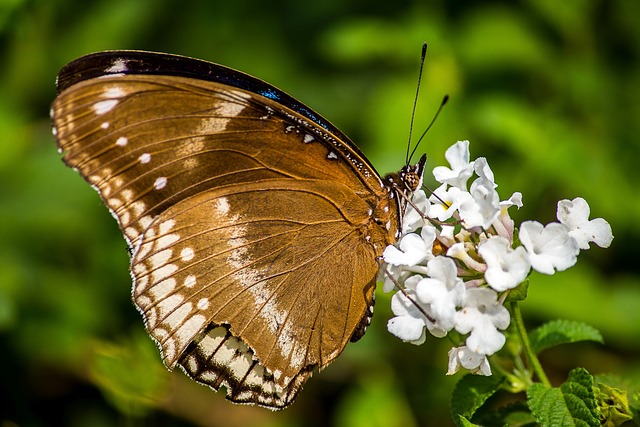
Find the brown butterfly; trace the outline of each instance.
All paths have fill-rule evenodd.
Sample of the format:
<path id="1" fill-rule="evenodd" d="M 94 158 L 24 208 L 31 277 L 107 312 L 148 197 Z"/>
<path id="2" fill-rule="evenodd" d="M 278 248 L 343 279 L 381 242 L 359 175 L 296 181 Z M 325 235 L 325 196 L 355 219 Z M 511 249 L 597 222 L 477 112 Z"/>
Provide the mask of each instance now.
<path id="1" fill-rule="evenodd" d="M 67 165 L 78 171 L 96 190 L 117 221 L 130 248 L 133 283 L 133 299 L 169 370 L 179 366 L 192 378 L 215 389 L 225 385 L 228 400 L 279 409 L 289 406 L 314 370 L 324 368 L 341 353 L 349 341 L 361 339 L 373 313 L 374 291 L 382 250 L 397 241 L 406 200 L 421 183 L 425 156 L 414 166 L 407 165 L 398 173 L 381 178 L 358 148 L 327 120 L 280 90 L 256 78 L 213 63 L 173 55 L 134 51 L 111 51 L 87 55 L 66 65 L 59 74 L 52 116 L 57 143 Z"/>

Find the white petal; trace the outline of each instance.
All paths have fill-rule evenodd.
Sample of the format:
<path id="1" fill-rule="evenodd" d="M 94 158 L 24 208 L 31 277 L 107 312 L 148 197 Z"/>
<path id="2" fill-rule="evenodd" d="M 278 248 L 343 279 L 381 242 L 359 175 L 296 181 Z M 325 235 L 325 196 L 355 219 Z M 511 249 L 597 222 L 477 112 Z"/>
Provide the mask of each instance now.
<path id="1" fill-rule="evenodd" d="M 519 237 L 523 245 L 527 250 L 532 268 L 539 272 L 546 274 L 553 274 L 555 270 L 562 271 L 574 265 L 577 260 L 579 249 L 577 241 L 569 235 L 567 228 L 559 223 L 551 223 L 544 227 L 539 223 L 535 221 L 526 221 L 521 224 Z"/>
<path id="2" fill-rule="evenodd" d="M 484 275 L 487 282 L 494 290 L 501 292 L 515 287 L 525 280 L 531 267 L 528 255 L 524 247 L 520 246 L 513 250 L 511 248 L 508 240 L 502 237 L 496 236 L 485 241 L 479 245 L 478 252 L 487 264 L 487 269 Z"/>
<path id="3" fill-rule="evenodd" d="M 434 168 L 433 173 L 436 180 L 444 184 L 448 184 L 454 187 L 465 190 L 467 181 L 473 173 L 473 166 L 474 162 L 469 162 L 469 141 L 460 141 L 447 149 L 445 153 L 445 157 L 451 165 L 451 169 L 441 166 Z"/>
<path id="4" fill-rule="evenodd" d="M 446 375 L 452 375 L 456 373 L 460 368 L 462 366 L 458 355 L 459 351 L 459 348 L 455 347 L 448 352 L 448 370 Z"/>
<path id="5" fill-rule="evenodd" d="M 589 242 L 594 242 L 601 247 L 608 247 L 613 239 L 612 231 L 608 222 L 600 217 L 589 221 L 590 208 L 584 199 L 578 197 L 571 201 L 567 200 L 562 200 L 558 202 L 557 215 L 559 221 L 564 225 L 569 228 L 569 235 L 575 239 L 581 249 L 585 250 L 589 248 Z"/>
<path id="6" fill-rule="evenodd" d="M 422 237 L 414 233 L 410 233 L 401 238 L 399 243 L 400 249 L 399 249 L 394 246 L 387 246 L 383 253 L 383 259 L 388 263 L 394 265 L 402 265 L 413 266 L 418 264 L 425 260 L 430 253 L 430 248 L 427 248 L 426 244 Z"/>
<path id="7" fill-rule="evenodd" d="M 405 234 L 412 232 L 425 225 L 425 216 L 429 213 L 430 204 L 424 191 L 419 189 L 413 193 L 412 200 L 412 204 L 408 204 L 407 208 L 403 217 L 402 224 L 402 232 Z"/>
<path id="8" fill-rule="evenodd" d="M 406 342 L 410 342 L 417 345 L 422 344 L 426 338 L 424 331 L 425 323 L 419 319 L 414 318 L 410 316 L 398 316 L 388 320 L 387 328 L 391 333 Z"/>
<path id="9" fill-rule="evenodd" d="M 497 331 L 499 329 L 503 330 L 508 327 L 510 319 L 509 312 L 502 305 L 497 302 L 497 295 L 495 291 L 487 288 L 474 288 L 466 290 L 463 309 L 457 312 L 455 318 L 456 325 L 454 329 L 463 334 L 471 333 L 467 339 L 467 345 L 473 352 L 490 355 L 499 350 L 504 344 L 505 340 L 504 335 Z"/>
<path id="10" fill-rule="evenodd" d="M 479 177 L 491 183 L 492 188 L 496 188 L 498 184 L 495 184 L 494 174 L 489 166 L 487 161 L 485 157 L 481 157 L 476 159 L 474 163 L 474 170 Z"/>

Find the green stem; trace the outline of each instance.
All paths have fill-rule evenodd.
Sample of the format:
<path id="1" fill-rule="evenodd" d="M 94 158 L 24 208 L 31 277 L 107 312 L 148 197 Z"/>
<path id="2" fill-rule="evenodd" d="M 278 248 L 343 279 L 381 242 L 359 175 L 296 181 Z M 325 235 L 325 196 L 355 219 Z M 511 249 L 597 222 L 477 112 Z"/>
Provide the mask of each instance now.
<path id="1" fill-rule="evenodd" d="M 538 358 L 532 349 L 524 323 L 518 302 L 513 300 L 510 305 L 514 323 L 516 327 L 526 354 L 528 360 L 534 373 L 535 373 L 541 383 L 548 387 L 551 386 L 550 382 L 543 369 Z"/>

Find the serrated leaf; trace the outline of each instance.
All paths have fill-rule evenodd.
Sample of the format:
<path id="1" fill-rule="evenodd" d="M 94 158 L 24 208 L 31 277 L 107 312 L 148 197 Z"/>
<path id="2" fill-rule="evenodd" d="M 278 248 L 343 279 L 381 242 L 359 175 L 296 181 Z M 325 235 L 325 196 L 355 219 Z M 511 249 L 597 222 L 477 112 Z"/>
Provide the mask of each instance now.
<path id="1" fill-rule="evenodd" d="M 537 354 L 541 351 L 548 348 L 562 344 L 583 341 L 593 341 L 603 343 L 603 338 L 599 331 L 591 326 L 581 322 L 565 320 L 555 320 L 545 324 L 534 330 L 529 335 L 529 337 L 533 351 Z"/>
<path id="2" fill-rule="evenodd" d="M 517 401 L 498 408 L 484 414 L 480 418 L 476 417 L 474 420 L 483 426 L 501 426 L 518 427 L 533 426 L 535 425 L 535 421 L 525 401 Z"/>
<path id="3" fill-rule="evenodd" d="M 458 419 L 458 414 L 471 420 L 471 418 L 479 407 L 498 390 L 504 379 L 501 375 L 481 376 L 471 374 L 467 374 L 457 383 L 451 398 L 451 410 L 454 421 Z"/>
<path id="4" fill-rule="evenodd" d="M 595 424 L 589 424 L 598 426 L 600 413 L 595 396 L 595 391 L 594 386 L 595 382 L 593 377 L 585 368 L 575 368 L 570 372 L 569 377 L 560 387 L 566 400 L 575 403 L 574 409 L 568 404 L 570 410 L 574 416 L 586 420 L 595 420 Z"/>
<path id="5" fill-rule="evenodd" d="M 565 383 L 559 388 L 548 387 L 538 383 L 531 385 L 527 391 L 528 403 L 536 422 L 543 426 L 594 427 L 599 427 L 599 411 L 595 399 L 593 386 L 594 382 L 593 378 L 585 369 L 577 368 L 570 372 L 569 377 Z"/>
<path id="6" fill-rule="evenodd" d="M 457 426 L 460 427 L 482 427 L 478 425 L 473 423 L 463 416 L 461 415 L 457 415 L 457 416 L 454 420 Z"/>

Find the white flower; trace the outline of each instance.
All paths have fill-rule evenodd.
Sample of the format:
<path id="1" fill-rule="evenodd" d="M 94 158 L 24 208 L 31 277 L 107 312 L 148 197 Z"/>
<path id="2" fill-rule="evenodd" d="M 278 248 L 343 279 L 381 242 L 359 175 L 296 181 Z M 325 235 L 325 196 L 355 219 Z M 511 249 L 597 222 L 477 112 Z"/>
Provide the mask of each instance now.
<path id="1" fill-rule="evenodd" d="M 458 371 L 462 367 L 469 370 L 475 374 L 487 376 L 491 376 L 491 369 L 486 355 L 473 352 L 466 346 L 459 347 L 453 348 L 448 353 L 449 358 L 447 375 L 452 375 Z"/>
<path id="2" fill-rule="evenodd" d="M 396 246 L 388 246 L 383 253 L 384 263 L 380 278 L 384 277 L 384 291 L 397 290 L 390 301 L 394 317 L 388 321 L 387 328 L 391 333 L 404 341 L 418 345 L 426 342 L 427 330 L 436 337 L 444 337 L 454 329 L 466 339 L 464 345 L 450 349 L 447 375 L 464 368 L 479 375 L 492 375 L 488 358 L 501 349 L 506 341 L 504 331 L 510 324 L 510 312 L 502 305 L 507 292 L 525 281 L 532 268 L 545 275 L 564 270 L 575 264 L 580 248 L 587 249 L 591 241 L 602 247 L 609 247 L 613 238 L 610 225 L 602 218 L 589 220 L 589 205 L 581 198 L 558 201 L 557 214 L 558 221 L 545 226 L 537 221 L 525 221 L 517 230 L 508 210 L 511 206 L 522 207 L 522 193 L 515 192 L 507 201 L 500 201 L 494 175 L 485 157 L 470 161 L 469 141 L 459 141 L 448 149 L 445 156 L 451 167 L 436 167 L 433 173 L 440 186 L 431 194 L 416 190 L 402 217 L 402 237 Z M 467 192 L 467 183 L 473 175 L 477 175 Z"/>
<path id="3" fill-rule="evenodd" d="M 517 206 L 518 209 L 522 207 L 522 194 L 516 191 L 508 200 L 500 202 L 500 213 L 496 221 L 492 224 L 498 235 L 504 237 L 511 242 L 513 241 L 513 234 L 515 226 L 514 222 L 509 215 L 508 208 L 512 206 Z"/>
<path id="4" fill-rule="evenodd" d="M 491 183 L 491 188 L 496 188 L 498 184 L 495 184 L 494 174 L 489 166 L 487 161 L 485 157 L 481 157 L 476 159 L 474 163 L 474 170 L 477 175 L 482 179 L 486 181 Z"/>
<path id="5" fill-rule="evenodd" d="M 433 169 L 433 175 L 438 182 L 456 187 L 466 191 L 466 183 L 473 173 L 473 168 L 474 162 L 470 162 L 469 141 L 464 141 L 459 141 L 447 149 L 445 153 L 445 157 L 451 166 L 451 169 L 443 166 L 438 166 Z"/>
<path id="6" fill-rule="evenodd" d="M 450 246 L 456 243 L 454 236 L 455 227 L 448 225 L 442 225 L 440 230 L 438 234 L 438 240 L 445 244 L 446 246 Z"/>
<path id="7" fill-rule="evenodd" d="M 570 236 L 566 227 L 559 223 L 551 223 L 544 227 L 541 223 L 534 221 L 525 221 L 520 225 L 519 236 L 523 245 L 527 250 L 532 268 L 537 271 L 546 274 L 553 274 L 555 270 L 562 271 L 572 266 L 576 263 L 579 250 L 578 243 L 574 238 Z"/>
<path id="8" fill-rule="evenodd" d="M 456 331 L 463 334 L 471 333 L 466 341 L 467 348 L 476 353 L 490 355 L 501 349 L 505 342 L 505 336 L 497 330 L 505 330 L 509 324 L 510 318 L 508 310 L 497 302 L 497 293 L 490 288 L 472 288 L 466 290 L 462 309 L 455 314 Z"/>
<path id="9" fill-rule="evenodd" d="M 472 199 L 472 197 L 470 193 L 457 187 L 449 187 L 447 190 L 447 185 L 443 184 L 435 190 L 429 199 L 432 203 L 429 212 L 429 217 L 436 218 L 441 221 L 445 221 L 452 217 L 455 212 L 464 201 Z"/>
<path id="10" fill-rule="evenodd" d="M 455 326 L 454 319 L 457 307 L 462 305 L 465 289 L 463 281 L 457 277 L 457 269 L 454 262 L 449 258 L 442 256 L 438 256 L 427 263 L 428 271 L 430 277 L 422 280 L 416 285 L 416 294 L 420 302 L 426 305 L 426 310 L 435 320 L 435 326 L 439 329 L 436 331 L 429 329 L 435 335 L 451 330 Z"/>
<path id="11" fill-rule="evenodd" d="M 393 334 L 404 341 L 417 345 L 422 344 L 426 338 L 424 327 L 430 323 L 424 315 L 416 306 L 412 300 L 408 299 L 402 292 L 398 292 L 393 295 L 391 302 L 391 307 L 395 317 L 389 320 L 386 328 Z M 405 290 L 415 301 L 415 285 L 422 279 L 421 276 L 415 275 L 404 281 Z"/>
<path id="12" fill-rule="evenodd" d="M 409 233 L 402 237 L 399 243 L 399 249 L 392 245 L 387 246 L 383 253 L 383 258 L 385 262 L 394 265 L 402 265 L 413 266 L 425 262 L 429 259 L 433 259 L 432 246 L 435 239 L 436 231 L 434 227 L 426 226 L 421 229 L 421 234 Z"/>
<path id="13" fill-rule="evenodd" d="M 560 222 L 569 229 L 569 235 L 577 241 L 580 248 L 584 250 L 589 249 L 589 242 L 593 242 L 600 247 L 606 248 L 611 244 L 613 237 L 611 227 L 607 221 L 601 218 L 589 220 L 590 209 L 588 204 L 583 198 L 577 197 L 571 201 L 567 200 L 562 200 L 558 202 L 557 211 L 557 217 Z"/>
<path id="14" fill-rule="evenodd" d="M 508 200 L 500 202 L 501 209 L 502 208 L 507 208 L 513 206 L 517 206 L 518 209 L 522 207 L 523 205 L 522 198 L 522 194 L 519 192 L 514 192 L 510 198 Z"/>
<path id="15" fill-rule="evenodd" d="M 481 227 L 486 230 L 497 219 L 500 212 L 500 202 L 498 193 L 495 190 L 492 183 L 488 180 L 483 178 L 478 178 L 472 183 L 470 191 L 471 198 L 467 198 L 460 203 L 459 210 L 460 216 L 466 228 Z"/>
<path id="16" fill-rule="evenodd" d="M 469 242 L 461 242 L 453 244 L 447 251 L 446 254 L 449 257 L 457 259 L 463 262 L 466 266 L 471 268 L 476 271 L 480 272 L 484 272 L 487 268 L 485 264 L 477 261 L 469 255 L 468 250 L 473 250 L 475 253 L 475 247 Z"/>
<path id="17" fill-rule="evenodd" d="M 487 264 L 487 269 L 484 274 L 487 283 L 496 291 L 501 292 L 514 288 L 524 281 L 530 270 L 531 266 L 526 249 L 519 245 L 515 250 L 510 247 L 509 241 L 505 238 L 499 236 L 495 236 L 483 242 L 479 245 L 478 252 Z"/>
<path id="18" fill-rule="evenodd" d="M 402 233 L 405 234 L 409 232 L 412 232 L 425 225 L 425 215 L 429 212 L 430 204 L 424 191 L 419 189 L 413 193 L 412 200 L 412 204 L 408 204 L 402 219 Z M 418 210 L 418 211 L 413 207 L 415 206 Z"/>

